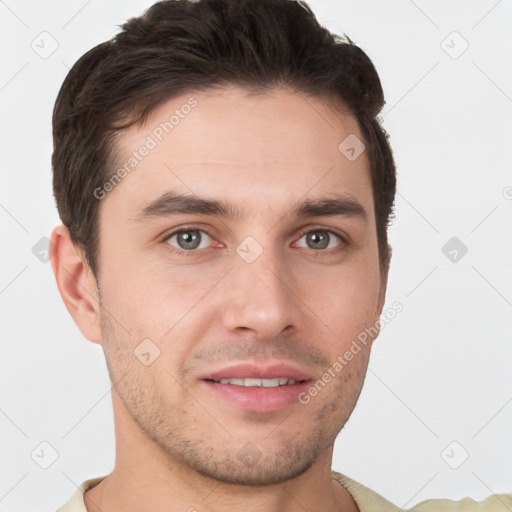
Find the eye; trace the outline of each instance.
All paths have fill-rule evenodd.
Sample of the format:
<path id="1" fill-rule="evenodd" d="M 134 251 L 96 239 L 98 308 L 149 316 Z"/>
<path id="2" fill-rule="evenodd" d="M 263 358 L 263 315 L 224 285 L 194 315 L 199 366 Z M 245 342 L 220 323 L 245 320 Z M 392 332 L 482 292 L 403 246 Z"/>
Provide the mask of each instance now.
<path id="1" fill-rule="evenodd" d="M 300 247 L 304 247 L 315 250 L 330 249 L 338 245 L 342 245 L 344 241 L 342 237 L 332 231 L 323 229 L 316 229 L 304 233 L 296 244 Z M 301 239 L 305 239 L 305 245 L 300 245 L 299 243 Z"/>
<path id="2" fill-rule="evenodd" d="M 178 250 L 178 252 L 190 252 L 196 250 L 207 248 L 213 240 L 207 233 L 202 230 L 196 229 L 184 229 L 172 233 L 164 240 L 167 242 Z"/>

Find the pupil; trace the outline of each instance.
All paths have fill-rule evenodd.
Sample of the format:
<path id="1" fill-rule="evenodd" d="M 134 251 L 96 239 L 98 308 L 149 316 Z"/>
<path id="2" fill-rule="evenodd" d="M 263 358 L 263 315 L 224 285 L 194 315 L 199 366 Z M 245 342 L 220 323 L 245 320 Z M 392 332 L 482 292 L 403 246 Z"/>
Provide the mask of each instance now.
<path id="1" fill-rule="evenodd" d="M 312 248 L 315 249 L 323 249 L 327 247 L 329 242 L 329 238 L 328 234 L 318 234 L 318 232 L 311 234 L 308 235 L 308 245 L 311 241 L 313 245 Z"/>
<path id="2" fill-rule="evenodd" d="M 198 247 L 200 242 L 199 232 L 196 230 L 194 231 L 189 231 L 180 233 L 178 237 L 178 242 L 180 246 L 184 249 L 194 249 Z"/>

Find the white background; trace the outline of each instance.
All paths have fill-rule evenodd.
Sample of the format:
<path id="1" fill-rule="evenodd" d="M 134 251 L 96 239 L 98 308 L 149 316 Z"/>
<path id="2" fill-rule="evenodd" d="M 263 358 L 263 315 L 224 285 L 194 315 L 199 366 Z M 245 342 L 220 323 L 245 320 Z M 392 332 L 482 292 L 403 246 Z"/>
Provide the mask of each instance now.
<path id="1" fill-rule="evenodd" d="M 381 75 L 387 101 L 384 111 L 384 126 L 390 134 L 398 168 L 397 214 L 390 231 L 393 254 L 386 308 L 398 300 L 405 309 L 385 328 L 375 344 L 365 385 L 358 406 L 336 442 L 333 468 L 377 491 L 405 509 L 422 500 L 436 497 L 481 499 L 493 492 L 512 492 L 512 387 L 511 383 L 512 327 L 512 36 L 512 1 L 310 0 L 320 22 L 337 33 L 344 32 L 367 52 Z M 151 6 L 148 0 L 30 1 L 0 0 L 0 92 L 1 146 L 0 231 L 2 242 L 0 277 L 1 344 L 0 399 L 0 511 L 51 511 L 64 503 L 83 480 L 110 472 L 115 458 L 109 381 L 101 349 L 83 338 L 61 301 L 49 263 L 42 263 L 31 250 L 59 221 L 51 190 L 51 114 L 56 95 L 71 65 L 89 48 L 113 36 L 120 24 Z M 42 469 L 30 455 L 45 440 L 58 452 L 58 459 L 47 469 Z M 30 47 L 44 30 L 58 42 L 58 49 L 45 60 Z M 455 236 L 469 249 L 457 262 L 450 261 L 441 248 Z M 457 469 L 450 468 L 462 459 L 466 451 L 470 457 Z"/>

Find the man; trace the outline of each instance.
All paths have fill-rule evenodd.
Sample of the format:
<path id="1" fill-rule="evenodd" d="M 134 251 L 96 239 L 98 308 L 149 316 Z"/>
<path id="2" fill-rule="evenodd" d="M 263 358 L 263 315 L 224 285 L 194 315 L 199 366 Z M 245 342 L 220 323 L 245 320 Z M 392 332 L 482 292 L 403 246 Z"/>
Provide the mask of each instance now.
<path id="1" fill-rule="evenodd" d="M 54 110 L 54 191 L 63 225 L 52 231 L 52 265 L 63 301 L 85 338 L 103 347 L 111 381 L 116 435 L 116 463 L 113 472 L 84 482 L 61 511 L 215 511 L 246 510 L 391 511 L 400 509 L 362 485 L 331 469 L 334 440 L 353 410 L 362 387 L 372 343 L 379 331 L 391 254 L 386 235 L 396 188 L 395 166 L 387 138 L 377 118 L 384 102 L 381 85 L 373 64 L 359 47 L 322 29 L 306 4 L 287 0 L 172 0 L 156 4 L 141 17 L 130 20 L 115 38 L 92 49 L 76 63 L 63 84 Z M 426 501 L 416 510 L 497 510 L 500 505 L 512 506 L 512 500 L 501 494 L 479 504 L 467 499 L 457 505 L 443 500 Z"/>

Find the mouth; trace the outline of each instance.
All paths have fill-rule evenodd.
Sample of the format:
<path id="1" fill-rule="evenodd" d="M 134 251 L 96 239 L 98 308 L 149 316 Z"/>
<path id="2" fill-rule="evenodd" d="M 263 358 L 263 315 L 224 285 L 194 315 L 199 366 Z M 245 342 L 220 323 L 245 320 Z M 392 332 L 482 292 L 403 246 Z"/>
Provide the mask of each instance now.
<path id="1" fill-rule="evenodd" d="M 299 394 L 309 386 L 313 379 L 305 373 L 287 364 L 281 363 L 265 367 L 248 364 L 244 364 L 221 369 L 205 376 L 200 379 L 208 391 L 228 404 L 242 410 L 262 413 L 275 412 L 279 411 L 297 403 Z"/>
<path id="2" fill-rule="evenodd" d="M 230 379 L 210 380 L 213 382 L 223 384 L 228 384 L 236 386 L 250 387 L 254 387 L 273 388 L 292 385 L 296 383 L 296 380 L 285 377 L 275 377 L 277 378 L 268 379 L 246 378 L 241 379 L 235 378 Z M 305 382 L 305 380 L 301 380 L 300 382 Z"/>

